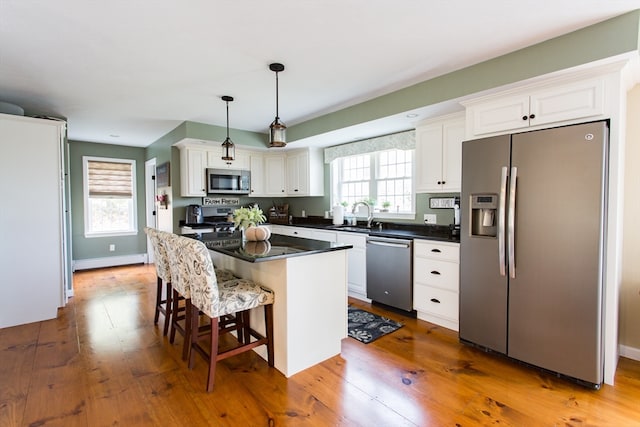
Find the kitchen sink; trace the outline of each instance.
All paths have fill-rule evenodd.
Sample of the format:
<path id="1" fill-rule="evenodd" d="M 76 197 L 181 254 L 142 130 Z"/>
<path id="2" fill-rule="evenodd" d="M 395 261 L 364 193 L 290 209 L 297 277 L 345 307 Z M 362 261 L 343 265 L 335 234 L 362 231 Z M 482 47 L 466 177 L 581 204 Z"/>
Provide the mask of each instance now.
<path id="1" fill-rule="evenodd" d="M 372 229 L 366 227 L 350 226 L 341 225 L 332 227 L 334 229 L 340 231 L 340 230 L 345 231 L 361 232 L 368 233 L 372 231 Z"/>

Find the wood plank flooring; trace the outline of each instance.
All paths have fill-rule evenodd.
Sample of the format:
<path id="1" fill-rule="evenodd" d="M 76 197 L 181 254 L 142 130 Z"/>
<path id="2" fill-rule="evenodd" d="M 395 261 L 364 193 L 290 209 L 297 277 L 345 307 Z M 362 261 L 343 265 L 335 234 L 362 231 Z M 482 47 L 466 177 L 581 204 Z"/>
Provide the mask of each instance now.
<path id="1" fill-rule="evenodd" d="M 405 323 L 405 327 L 366 346 L 349 338 L 343 341 L 342 354 L 287 379 L 251 351 L 219 363 L 214 392 L 205 393 L 206 367 L 203 360 L 197 357 L 195 370 L 189 370 L 181 360 L 181 337 L 172 346 L 153 323 L 153 303 L 155 295 L 155 271 L 153 266 L 128 266 L 75 273 L 75 295 L 54 320 L 0 330 L 0 426 L 464 426 L 487 425 L 524 426 L 640 426 L 640 362 L 620 358 L 615 387 L 604 385 L 600 391 L 589 390 L 537 370 L 460 344 L 455 332 L 421 321 L 388 312 L 353 299 L 350 303 Z"/>

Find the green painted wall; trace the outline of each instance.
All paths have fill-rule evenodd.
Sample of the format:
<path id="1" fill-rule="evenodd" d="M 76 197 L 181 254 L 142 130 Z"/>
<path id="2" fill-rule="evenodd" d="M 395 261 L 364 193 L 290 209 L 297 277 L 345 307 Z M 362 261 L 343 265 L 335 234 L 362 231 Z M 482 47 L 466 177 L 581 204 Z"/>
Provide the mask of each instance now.
<path id="1" fill-rule="evenodd" d="M 145 149 L 143 148 L 75 141 L 69 141 L 69 170 L 71 194 L 72 220 L 72 259 L 76 260 L 100 258 L 146 253 L 146 239 L 143 229 L 145 222 L 144 177 Z M 83 182 L 83 165 L 82 160 L 83 156 L 107 157 L 111 158 L 132 159 L 136 161 L 136 184 L 138 235 L 134 236 L 104 237 L 84 238 L 84 205 Z M 116 249 L 113 253 L 109 251 L 109 244 L 115 244 Z"/>
<path id="2" fill-rule="evenodd" d="M 640 46 L 640 9 L 608 20 L 487 61 L 452 72 L 376 98 L 290 127 L 287 133 L 289 142 L 404 112 L 413 109 L 435 104 L 515 82 L 637 50 Z"/>

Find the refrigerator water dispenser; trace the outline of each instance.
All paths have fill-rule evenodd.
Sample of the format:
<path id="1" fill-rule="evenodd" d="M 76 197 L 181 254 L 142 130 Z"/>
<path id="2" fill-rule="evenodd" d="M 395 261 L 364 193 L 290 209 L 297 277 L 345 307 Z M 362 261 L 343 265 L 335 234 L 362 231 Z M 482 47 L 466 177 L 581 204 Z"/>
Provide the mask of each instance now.
<path id="1" fill-rule="evenodd" d="M 471 194 L 471 214 L 470 218 L 471 222 L 471 236 L 497 237 L 497 219 L 498 197 L 496 194 Z"/>

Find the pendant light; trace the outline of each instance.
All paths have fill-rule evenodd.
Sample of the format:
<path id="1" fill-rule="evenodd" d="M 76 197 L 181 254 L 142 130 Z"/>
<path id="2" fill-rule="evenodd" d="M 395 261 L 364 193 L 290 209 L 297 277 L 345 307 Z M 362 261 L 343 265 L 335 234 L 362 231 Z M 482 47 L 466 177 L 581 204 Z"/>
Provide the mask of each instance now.
<path id="1" fill-rule="evenodd" d="M 226 129 L 227 133 L 225 141 L 222 144 L 223 153 L 222 154 L 222 160 L 226 161 L 229 166 L 234 159 L 235 155 L 235 145 L 231 140 L 229 136 L 229 102 L 233 102 L 234 98 L 230 96 L 222 96 L 221 99 L 226 102 Z"/>
<path id="2" fill-rule="evenodd" d="M 270 70 L 276 73 L 276 113 L 275 120 L 271 123 L 270 127 L 270 135 L 269 146 L 270 148 L 279 147 L 286 147 L 286 126 L 280 120 L 278 112 L 278 73 L 283 71 L 285 68 L 283 64 L 277 63 L 273 63 L 268 66 Z"/>

